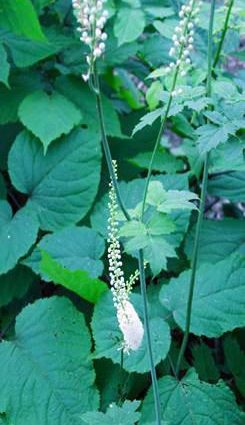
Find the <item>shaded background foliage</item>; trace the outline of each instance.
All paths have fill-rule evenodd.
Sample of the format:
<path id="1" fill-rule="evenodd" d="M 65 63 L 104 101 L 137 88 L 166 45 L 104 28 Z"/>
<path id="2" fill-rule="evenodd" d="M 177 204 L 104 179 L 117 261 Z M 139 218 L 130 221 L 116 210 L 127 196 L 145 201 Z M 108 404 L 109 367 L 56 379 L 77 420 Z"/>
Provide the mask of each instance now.
<path id="1" fill-rule="evenodd" d="M 70 0 L 0 0 L 0 235 L 0 321 L 1 331 L 0 360 L 1 364 L 0 423 L 17 425 L 116 424 L 131 425 L 138 422 L 145 425 L 155 423 L 146 346 L 144 341 L 139 351 L 125 358 L 122 370 L 119 348 L 121 339 L 108 289 L 108 272 L 105 252 L 109 176 L 102 156 L 95 98 L 80 76 L 86 69 L 86 49 L 78 38 Z M 244 138 L 244 72 L 241 34 L 244 29 L 242 2 L 236 0 L 218 71 L 213 84 L 215 111 L 205 113 L 209 120 L 208 126 L 199 114 L 208 104 L 201 86 L 206 77 L 207 20 L 209 5 L 204 3 L 197 32 L 191 73 L 181 81 L 187 88 L 182 99 L 176 101 L 154 163 L 154 182 L 161 181 L 167 190 L 191 190 L 200 193 L 203 153 L 212 148 L 205 217 L 201 239 L 200 255 L 188 350 L 181 366 L 183 381 L 176 380 L 175 366 L 184 328 L 196 211 L 171 211 L 167 222 L 150 222 L 147 229 L 148 291 L 154 358 L 159 379 L 163 417 L 167 425 L 188 424 L 204 424 L 237 425 L 244 423 L 242 410 L 245 391 L 244 362 L 244 256 L 244 211 L 245 193 Z M 159 126 L 159 116 L 152 124 L 145 112 L 152 112 L 159 104 L 160 82 L 146 79 L 150 72 L 170 61 L 168 53 L 179 6 L 177 1 L 131 0 L 119 1 L 107 0 L 110 17 L 106 29 L 109 35 L 105 55 L 98 65 L 101 78 L 106 129 L 113 156 L 118 162 L 121 192 L 127 208 L 133 209 L 141 200 L 148 164 Z M 128 276 L 137 266 L 133 247 L 124 239 L 125 272 Z M 225 7 L 220 3 L 216 11 L 215 32 L 217 42 L 224 23 Z M 142 317 L 141 299 L 136 286 L 133 303 Z M 132 133 L 140 119 L 143 130 Z M 230 64 L 235 57 L 237 66 L 230 72 Z M 167 88 L 170 83 L 167 77 L 164 82 Z"/>

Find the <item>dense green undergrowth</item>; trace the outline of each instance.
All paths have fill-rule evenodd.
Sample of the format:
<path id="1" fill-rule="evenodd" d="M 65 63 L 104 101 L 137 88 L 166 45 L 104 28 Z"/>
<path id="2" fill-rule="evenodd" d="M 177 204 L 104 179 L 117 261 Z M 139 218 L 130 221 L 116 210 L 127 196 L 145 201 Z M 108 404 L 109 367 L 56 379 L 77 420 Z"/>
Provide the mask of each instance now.
<path id="1" fill-rule="evenodd" d="M 193 50 L 186 74 L 179 77 L 178 83 L 182 91 L 173 98 L 154 161 L 142 221 L 140 215 L 151 155 L 169 99 L 173 78 L 163 70 L 172 60 L 169 56 L 174 29 L 178 22 L 179 1 L 174 0 L 108 0 L 106 4 L 109 16 L 105 29 L 108 36 L 105 53 L 97 63 L 106 131 L 113 158 L 117 161 L 119 191 L 132 221 L 126 222 L 121 212 L 119 219 L 124 271 L 127 278 L 137 269 L 138 250 L 142 251 L 146 264 L 147 299 L 153 356 L 160 399 L 162 425 L 242 425 L 245 390 L 244 333 L 245 316 L 244 305 L 245 261 L 244 217 L 245 189 L 244 136 L 244 53 L 241 49 L 241 36 L 244 32 L 244 6 L 242 1 L 236 0 L 226 23 L 228 9 L 232 2 L 217 2 L 214 19 L 212 55 L 214 61 L 226 26 L 227 31 L 217 63 L 212 69 L 212 96 L 207 93 L 207 52 L 210 2 L 203 3 L 196 27 Z M 0 0 L 0 327 L 0 425 L 152 425 L 156 423 L 146 334 L 139 349 L 128 354 L 121 351 L 122 334 L 119 328 L 110 290 L 107 250 L 108 191 L 110 179 L 101 144 L 101 134 L 95 95 L 81 77 L 87 70 L 86 48 L 78 38 L 71 0 Z M 191 267 L 202 183 L 204 158 L 209 156 L 207 190 L 200 240 L 189 332 L 186 333 L 187 309 L 190 298 Z M 131 300 L 141 320 L 145 317 L 140 285 L 135 283 Z M 186 348 L 180 356 L 184 333 L 188 336 Z"/>

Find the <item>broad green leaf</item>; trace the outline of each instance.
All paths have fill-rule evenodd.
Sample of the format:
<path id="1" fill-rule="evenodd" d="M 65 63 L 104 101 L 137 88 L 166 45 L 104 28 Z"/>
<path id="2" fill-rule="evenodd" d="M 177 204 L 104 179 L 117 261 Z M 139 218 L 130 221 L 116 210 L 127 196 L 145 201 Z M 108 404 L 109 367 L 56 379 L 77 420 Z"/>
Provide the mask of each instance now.
<path id="1" fill-rule="evenodd" d="M 226 362 L 228 367 L 235 379 L 235 382 L 239 390 L 244 397 L 245 395 L 245 354 L 241 349 L 239 344 L 235 338 L 229 335 L 224 339 L 224 351 Z"/>
<path id="2" fill-rule="evenodd" d="M 232 171 L 245 171 L 245 160 L 244 143 L 244 139 L 236 137 L 229 138 L 227 142 L 211 152 L 210 159 L 210 164 L 209 169 L 211 174 L 231 172 Z"/>
<path id="3" fill-rule="evenodd" d="M 144 250 L 145 258 L 146 261 L 149 261 L 150 265 L 152 271 L 154 276 L 160 273 L 161 270 L 167 270 L 167 258 L 172 258 L 177 257 L 176 251 L 174 246 L 170 244 L 167 240 L 161 236 L 149 236 L 147 241 L 147 245 Z"/>
<path id="4" fill-rule="evenodd" d="M 26 76 L 20 73 L 16 75 L 10 76 L 9 83 L 10 89 L 0 84 L 0 124 L 6 124 L 10 122 L 16 122 L 18 119 L 18 109 L 19 105 L 26 95 L 39 88 L 41 84 L 40 78 L 37 74 L 33 72 L 29 72 Z"/>
<path id="5" fill-rule="evenodd" d="M 88 128 L 97 133 L 100 134 L 100 126 L 99 124 L 96 106 L 96 102 L 95 98 L 92 94 L 87 84 L 84 84 L 81 77 L 80 79 L 72 77 L 59 77 L 56 81 L 55 86 L 56 90 L 62 94 L 68 99 L 76 105 L 78 109 L 82 112 L 82 124 L 86 125 Z M 102 101 L 105 123 L 106 132 L 109 136 L 116 137 L 122 137 L 119 120 L 117 114 L 113 105 L 109 99 L 102 95 Z"/>
<path id="6" fill-rule="evenodd" d="M 122 335 L 118 325 L 115 308 L 113 304 L 111 293 L 109 292 L 102 297 L 96 305 L 95 308 L 92 323 L 92 330 L 95 341 L 95 358 L 105 357 L 110 359 L 115 363 L 121 364 L 121 353 L 120 349 L 122 345 Z M 161 317 L 150 317 L 150 324 L 153 349 L 154 365 L 158 364 L 161 360 L 165 358 L 168 352 L 170 345 L 170 332 L 168 324 Z M 137 351 L 131 351 L 129 355 L 125 354 L 123 365 L 124 369 L 130 372 L 144 373 L 150 370 L 148 354 L 146 342 L 144 334 L 143 342 Z M 135 306 L 135 307 L 142 321 L 143 314 L 141 300 L 141 296 L 132 294 L 131 300 Z"/>
<path id="7" fill-rule="evenodd" d="M 89 277 L 88 272 L 81 270 L 71 271 L 61 265 L 56 261 L 52 259 L 50 255 L 44 251 L 42 251 L 42 258 L 40 266 L 42 272 L 51 280 L 55 283 L 63 286 L 71 291 L 75 292 L 79 296 L 92 303 L 96 303 L 104 292 L 106 292 L 108 288 L 106 284 L 102 281 L 98 279 Z"/>
<path id="8" fill-rule="evenodd" d="M 57 53 L 60 49 L 56 45 L 44 40 L 45 41 L 31 40 L 26 37 L 17 35 L 9 31 L 5 30 L 0 30 L 0 41 L 8 46 L 13 59 L 15 65 L 21 68 L 25 68 L 34 64 L 40 61 Z"/>
<path id="9" fill-rule="evenodd" d="M 131 221 L 125 223 L 121 229 L 120 230 L 120 236 L 123 237 L 131 237 L 141 235 L 145 235 L 147 234 L 147 230 L 145 225 L 141 222 L 135 220 L 131 220 Z"/>
<path id="10" fill-rule="evenodd" d="M 97 232 L 92 229 L 85 227 L 71 226 L 47 235 L 43 237 L 34 250 L 31 256 L 24 260 L 24 264 L 32 268 L 35 273 L 40 274 L 44 279 L 48 279 L 47 275 L 43 274 L 40 268 L 41 255 L 40 251 L 44 251 L 47 253 L 62 266 L 72 271 L 78 270 L 82 270 L 88 273 L 91 278 L 95 278 L 103 274 L 103 264 L 100 259 L 104 252 L 105 248 L 105 243 L 101 236 L 97 234 Z"/>
<path id="11" fill-rule="evenodd" d="M 8 80 L 10 70 L 10 66 L 8 62 L 6 50 L 2 44 L 0 44 L 0 61 L 1 65 L 0 70 L 0 82 L 1 82 L 6 85 L 5 86 L 9 87 Z"/>
<path id="12" fill-rule="evenodd" d="M 1 248 L 0 259 L 0 274 L 5 273 L 14 268 L 20 258 L 24 256 L 35 242 L 39 227 L 37 218 L 35 213 L 31 211 L 27 206 L 20 209 L 13 217 L 10 205 L 5 201 L 0 201 L 0 244 Z"/>
<path id="13" fill-rule="evenodd" d="M 55 92 L 49 95 L 43 91 L 37 91 L 27 96 L 22 102 L 19 108 L 18 114 L 21 121 L 34 135 L 40 139 L 44 147 L 44 153 L 46 153 L 47 149 L 51 142 L 59 137 L 63 134 L 67 134 L 76 126 L 81 122 L 81 113 L 74 104 L 63 96 Z"/>
<path id="14" fill-rule="evenodd" d="M 190 331 L 196 335 L 203 335 L 209 337 L 217 337 L 238 327 L 243 327 L 245 322 L 245 314 L 243 306 L 244 281 L 245 275 L 245 258 L 238 256 L 230 256 L 230 257 L 213 265 L 202 264 L 197 271 L 192 309 L 192 313 Z M 186 308 L 188 297 L 190 281 L 190 271 L 185 271 L 177 278 L 171 279 L 169 285 L 162 288 L 160 295 L 160 300 L 165 308 L 171 311 L 176 322 L 183 330 L 185 328 L 186 314 Z"/>
<path id="15" fill-rule="evenodd" d="M 9 154 L 9 171 L 12 182 L 19 191 L 29 196 L 28 204 L 32 209 L 36 211 L 40 221 L 40 225 L 43 230 L 56 230 L 75 223 L 82 219 L 88 211 L 92 204 L 97 191 L 100 177 L 100 168 L 101 150 L 97 134 L 87 130 L 74 130 L 70 135 L 53 142 L 45 156 L 43 152 L 43 148 L 40 142 L 26 131 L 19 134 Z"/>
<path id="16" fill-rule="evenodd" d="M 47 39 L 44 35 L 34 8 L 32 4 L 31 0 L 21 0 L 21 2 L 18 0 L 0 0 L 0 26 L 4 28 L 8 29 L 18 34 L 22 35 L 33 40 L 41 41 L 45 41 Z"/>
<path id="17" fill-rule="evenodd" d="M 94 385 L 95 375 L 90 357 L 91 342 L 89 333 L 83 315 L 77 311 L 71 302 L 65 298 L 53 297 L 48 299 L 39 300 L 25 308 L 17 318 L 15 338 L 11 341 L 5 341 L 0 346 L 0 355 L 1 367 L 0 376 L 2 387 L 0 398 L 0 411 L 5 413 L 7 419 L 17 425 L 68 425 L 81 425 L 81 414 L 98 408 L 98 395 Z"/>
<path id="18" fill-rule="evenodd" d="M 215 175 L 209 180 L 208 187 L 208 194 L 221 197 L 226 198 L 233 202 L 245 202 L 245 171 L 235 171 L 219 175 Z"/>
<path id="19" fill-rule="evenodd" d="M 235 397 L 231 390 L 227 387 L 223 381 L 219 381 L 217 385 L 210 384 L 200 381 L 194 372 L 191 369 L 186 376 L 180 381 L 170 376 L 165 376 L 159 380 L 159 387 L 161 406 L 162 419 L 166 421 L 166 425 L 243 425 L 244 417 L 236 404 Z M 143 425 L 155 420 L 155 416 L 153 393 L 151 388 L 146 397 L 143 403 L 141 420 L 138 424 Z"/>
<path id="20" fill-rule="evenodd" d="M 157 152 L 153 164 L 153 170 L 170 174 L 174 174 L 178 171 L 183 171 L 184 163 L 181 159 L 177 158 L 171 154 L 164 148 L 161 147 Z M 147 169 L 149 168 L 150 160 L 153 152 L 143 152 L 138 154 L 134 157 L 129 159 L 129 162 L 136 166 L 142 168 Z"/>
<path id="21" fill-rule="evenodd" d="M 235 253 L 245 254 L 244 228 L 245 222 L 244 220 L 239 220 L 230 218 L 226 218 L 222 220 L 203 220 L 202 229 L 200 237 L 199 256 L 199 261 L 202 263 L 216 263 L 229 257 Z M 185 251 L 189 259 L 191 259 L 194 239 L 195 227 L 188 234 L 185 243 Z"/>
<path id="22" fill-rule="evenodd" d="M 211 351 L 207 345 L 203 343 L 201 344 L 196 344 L 192 349 L 193 365 L 198 375 L 201 380 L 214 382 L 218 381 L 219 377 L 219 373 L 217 368 L 215 364 L 214 358 Z"/>
<path id="23" fill-rule="evenodd" d="M 154 81 L 149 88 L 146 93 L 146 100 L 151 110 L 155 109 L 158 105 L 160 100 L 159 94 L 161 93 L 162 89 L 162 83 L 161 85 L 160 81 Z"/>
<path id="24" fill-rule="evenodd" d="M 85 423 L 89 425 L 134 425 L 138 421 L 140 417 L 140 413 L 135 412 L 139 406 L 140 402 L 138 401 L 130 401 L 126 400 L 122 406 L 118 406 L 114 403 L 110 405 L 106 412 L 107 413 L 95 412 L 89 412 L 82 415 L 82 418 Z"/>
<path id="25" fill-rule="evenodd" d="M 30 285 L 34 281 L 34 276 L 32 272 L 27 268 L 23 266 L 19 265 L 17 267 L 5 274 L 0 276 L 0 307 L 9 304 L 13 299 L 20 298 L 25 295 Z"/>
<path id="26" fill-rule="evenodd" d="M 135 40 L 140 36 L 144 29 L 145 25 L 145 16 L 143 11 L 141 8 L 127 7 L 121 7 L 117 15 L 114 26 L 114 33 L 118 40 L 118 44 L 119 46 L 125 43 L 131 42 Z"/>
<path id="27" fill-rule="evenodd" d="M 198 208 L 194 204 L 189 201 L 193 200 L 197 200 L 198 196 L 193 192 L 186 191 L 170 190 L 166 191 L 163 186 L 161 182 L 157 181 L 151 181 L 149 185 L 149 191 L 147 196 L 146 201 L 149 205 L 155 206 L 159 212 L 166 213 L 170 213 L 175 210 L 182 209 L 192 210 Z"/>

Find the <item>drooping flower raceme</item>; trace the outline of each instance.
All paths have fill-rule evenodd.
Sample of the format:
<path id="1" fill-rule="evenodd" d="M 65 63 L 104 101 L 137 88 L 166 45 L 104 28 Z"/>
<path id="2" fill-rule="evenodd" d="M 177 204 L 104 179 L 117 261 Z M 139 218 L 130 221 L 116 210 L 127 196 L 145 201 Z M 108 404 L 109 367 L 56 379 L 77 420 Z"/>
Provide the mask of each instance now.
<path id="1" fill-rule="evenodd" d="M 109 269 L 111 289 L 113 297 L 113 302 L 116 310 L 119 327 L 123 335 L 124 340 L 122 349 L 126 352 L 134 351 L 138 349 L 141 345 L 144 333 L 143 325 L 134 307 L 130 301 L 130 293 L 134 282 L 138 276 L 137 272 L 126 282 L 124 276 L 119 238 L 119 230 L 117 217 L 118 207 L 116 193 L 112 181 L 110 182 L 109 201 L 108 237 L 108 249 Z M 115 173 L 117 176 L 117 170 L 116 163 L 113 161 Z"/>
<path id="2" fill-rule="evenodd" d="M 94 64 L 97 58 L 98 58 L 104 53 L 105 47 L 105 42 L 107 38 L 107 34 L 103 30 L 108 17 L 108 11 L 104 9 L 104 4 L 107 0 L 72 0 L 73 7 L 74 11 L 78 24 L 77 30 L 80 32 L 80 40 L 88 46 L 90 51 L 86 58 L 88 65 L 88 72 L 82 75 L 84 80 L 87 81 L 92 73 Z"/>

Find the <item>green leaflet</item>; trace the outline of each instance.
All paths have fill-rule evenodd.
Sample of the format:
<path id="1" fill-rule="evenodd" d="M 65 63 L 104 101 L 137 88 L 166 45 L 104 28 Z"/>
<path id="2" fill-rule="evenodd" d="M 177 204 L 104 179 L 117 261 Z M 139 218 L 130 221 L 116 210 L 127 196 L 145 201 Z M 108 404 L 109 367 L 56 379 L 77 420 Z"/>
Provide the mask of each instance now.
<path id="1" fill-rule="evenodd" d="M 21 209 L 13 216 L 10 205 L 5 201 L 0 201 L 0 244 L 1 248 L 0 259 L 0 274 L 5 273 L 14 268 L 20 258 L 27 254 L 28 251 L 35 242 L 37 235 L 39 226 L 36 214 L 28 206 Z"/>
<path id="2" fill-rule="evenodd" d="M 135 412 L 139 406 L 140 402 L 136 401 L 130 402 L 132 401 L 125 401 L 121 407 L 120 407 L 115 404 L 111 404 L 108 408 L 106 413 L 96 412 L 92 412 L 81 415 L 84 422 L 89 425 L 134 425 L 138 421 L 140 417 L 140 413 Z"/>
<path id="3" fill-rule="evenodd" d="M 14 269 L 5 274 L 0 276 L 0 307 L 6 305 L 16 298 L 18 299 L 23 297 L 27 291 L 29 287 L 35 278 L 34 274 L 28 268 L 21 265 L 17 265 Z"/>
<path id="4" fill-rule="evenodd" d="M 180 382 L 170 376 L 165 376 L 159 380 L 159 386 L 162 414 L 162 419 L 166 421 L 166 425 L 204 425 L 235 425 L 242 425 L 244 422 L 244 417 L 236 404 L 234 395 L 228 387 L 221 380 L 217 385 L 213 385 L 200 381 L 194 371 L 190 370 L 186 376 Z M 140 421 L 140 425 L 144 425 L 149 422 L 154 420 L 154 404 L 152 390 L 151 388 L 143 402 L 142 411 L 142 416 Z"/>
<path id="5" fill-rule="evenodd" d="M 114 28 L 114 33 L 118 40 L 118 44 L 119 46 L 125 43 L 131 42 L 135 40 L 140 36 L 144 29 L 145 25 L 145 18 L 144 13 L 141 8 L 128 7 L 124 7 L 124 6 L 120 8 L 115 21 Z"/>
<path id="6" fill-rule="evenodd" d="M 219 379 L 219 372 L 215 364 L 214 356 L 213 356 L 211 351 L 207 345 L 203 343 L 199 344 L 197 344 L 193 346 L 192 350 L 193 364 L 198 375 L 201 380 L 215 382 Z"/>
<path id="7" fill-rule="evenodd" d="M 122 335 L 118 325 L 115 308 L 112 301 L 112 299 L 110 291 L 108 294 L 104 295 L 96 305 L 95 308 L 92 323 L 92 330 L 95 341 L 95 352 L 94 357 L 97 358 L 105 357 L 110 359 L 115 363 L 121 363 L 121 354 L 120 350 L 122 343 Z M 157 364 L 166 357 L 170 346 L 170 330 L 168 324 L 160 317 L 150 317 L 150 325 L 152 338 L 154 363 Z M 146 343 L 145 335 L 141 347 L 136 351 L 131 351 L 129 355 L 125 354 L 123 368 L 129 372 L 133 372 L 144 373 L 150 370 L 149 362 Z M 131 299 L 142 321 L 143 314 L 142 309 L 141 299 L 139 295 L 132 295 Z"/>
<path id="8" fill-rule="evenodd" d="M 39 140 L 32 136 L 26 130 L 18 135 L 9 155 L 9 170 L 12 182 L 19 191 L 29 195 L 28 206 L 36 212 L 40 221 L 40 225 L 43 230 L 56 230 L 75 223 L 82 219 L 91 206 L 97 191 L 100 178 L 100 168 L 101 150 L 98 136 L 92 132 L 87 130 L 74 130 L 73 132 L 52 144 L 45 157 L 43 152 L 43 148 Z"/>
<path id="9" fill-rule="evenodd" d="M 51 95 L 49 95 L 43 91 L 38 91 L 29 95 L 24 99 L 19 107 L 18 114 L 21 121 L 34 135 L 40 139 L 44 147 L 44 153 L 46 154 L 48 147 L 52 141 L 64 134 L 68 134 L 72 129 L 80 123 L 82 117 L 80 112 L 74 104 L 63 96 L 54 91 Z"/>
<path id="10" fill-rule="evenodd" d="M 97 303 L 103 293 L 107 291 L 108 287 L 104 282 L 100 280 L 95 278 L 91 278 L 87 272 L 82 270 L 78 270 L 72 271 L 67 269 L 54 260 L 52 258 L 49 254 L 42 250 L 42 258 L 40 266 L 42 272 L 51 280 L 56 284 L 60 284 L 66 288 L 74 292 L 81 297 L 86 300 L 92 303 Z"/>
<path id="11" fill-rule="evenodd" d="M 245 275 L 245 258 L 235 255 L 213 265 L 202 264 L 197 271 L 195 288 L 192 309 L 192 314 L 190 331 L 196 335 L 204 335 L 208 337 L 217 337 L 238 327 L 243 327 L 245 322 L 245 314 L 243 306 L 244 281 Z M 190 271 L 185 271 L 177 278 L 172 279 L 168 286 L 164 286 L 160 293 L 160 300 L 165 308 L 171 311 L 176 322 L 183 330 L 185 326 L 186 307 L 190 281 Z"/>
<path id="12" fill-rule="evenodd" d="M 245 202 L 245 171 L 235 171 L 233 172 L 228 172 L 227 174 L 214 176 L 209 180 L 208 187 L 208 193 L 215 196 L 220 196 L 228 199 L 233 202 Z"/>
<path id="13" fill-rule="evenodd" d="M 0 396 L 0 411 L 5 413 L 7 419 L 17 425 L 75 425 L 81 425 L 81 413 L 98 408 L 98 395 L 94 385 L 95 374 L 89 357 L 91 346 L 90 336 L 83 316 L 72 304 L 68 299 L 55 297 L 49 299 L 39 300 L 25 308 L 16 319 L 16 334 L 13 341 L 5 341 L 0 346 L 0 359 L 2 366 L 0 373 L 2 388 Z"/>
<path id="14" fill-rule="evenodd" d="M 71 226 L 47 235 L 42 238 L 30 256 L 24 260 L 24 264 L 33 269 L 34 272 L 41 275 L 45 280 L 48 280 L 48 276 L 43 273 L 40 267 L 41 257 L 41 251 L 44 251 L 49 254 L 52 258 L 54 260 L 64 267 L 71 271 L 82 270 L 88 273 L 91 278 L 95 278 L 102 275 L 103 271 L 103 265 L 101 258 L 105 249 L 105 244 L 103 239 L 95 230 L 85 227 Z"/>

